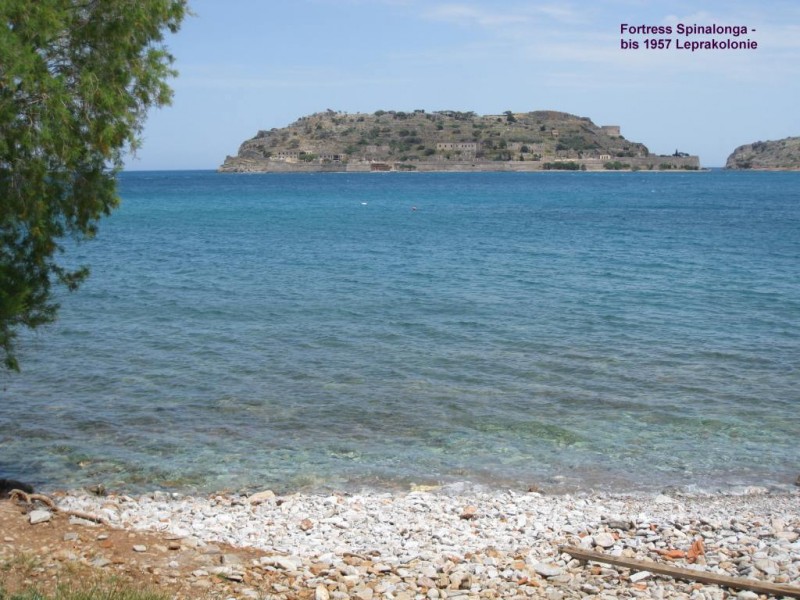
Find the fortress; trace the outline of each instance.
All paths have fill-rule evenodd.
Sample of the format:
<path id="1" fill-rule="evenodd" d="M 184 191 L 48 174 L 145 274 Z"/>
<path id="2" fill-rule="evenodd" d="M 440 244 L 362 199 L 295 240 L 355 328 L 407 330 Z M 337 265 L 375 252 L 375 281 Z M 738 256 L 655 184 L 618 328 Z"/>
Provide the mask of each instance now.
<path id="1" fill-rule="evenodd" d="M 219 170 L 223 172 L 302 172 L 439 171 L 498 171 L 521 172 L 551 170 L 696 170 L 700 168 L 699 157 L 676 151 L 671 157 L 654 155 L 642 144 L 625 140 L 618 125 L 595 126 L 588 118 L 552 111 L 542 111 L 479 116 L 471 112 L 446 111 L 429 113 L 419 109 L 413 112 L 379 111 L 373 114 L 348 114 L 329 110 L 304 117 L 285 128 L 262 131 L 242 144 L 236 156 L 228 156 Z"/>

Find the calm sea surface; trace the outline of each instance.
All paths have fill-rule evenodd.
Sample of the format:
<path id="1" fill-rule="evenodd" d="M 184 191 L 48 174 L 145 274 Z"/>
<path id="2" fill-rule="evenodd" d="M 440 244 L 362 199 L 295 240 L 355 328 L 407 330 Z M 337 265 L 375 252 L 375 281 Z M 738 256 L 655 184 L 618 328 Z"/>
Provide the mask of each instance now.
<path id="1" fill-rule="evenodd" d="M 92 277 L 77 293 L 64 295 L 58 323 L 19 339 L 22 375 L 0 373 L 0 476 L 21 478 L 50 489 L 103 482 L 111 490 L 173 489 L 186 492 L 270 488 L 281 491 L 396 487 L 459 481 L 505 486 L 659 489 L 670 485 L 709 488 L 754 484 L 790 486 L 800 472 L 800 173 L 718 173 L 634 173 L 225 175 L 208 172 L 125 173 L 121 179 L 122 208 L 103 223 L 97 240 L 69 250 L 67 261 L 92 266 Z"/>

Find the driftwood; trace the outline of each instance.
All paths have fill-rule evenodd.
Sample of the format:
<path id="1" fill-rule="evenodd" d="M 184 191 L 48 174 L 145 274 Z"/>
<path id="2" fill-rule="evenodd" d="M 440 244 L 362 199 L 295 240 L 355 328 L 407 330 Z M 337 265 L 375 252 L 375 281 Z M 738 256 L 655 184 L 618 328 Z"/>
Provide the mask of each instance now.
<path id="1" fill-rule="evenodd" d="M 61 509 L 55 504 L 51 498 L 42 494 L 28 493 L 18 489 L 14 489 L 9 492 L 9 498 L 13 500 L 20 500 L 31 506 L 35 500 L 44 504 L 54 512 L 60 512 L 67 515 L 72 516 L 100 524 L 108 524 L 105 520 L 97 516 L 79 511 Z"/>
<path id="2" fill-rule="evenodd" d="M 777 584 L 749 579 L 720 575 L 708 572 L 672 566 L 654 562 L 611 556 L 596 551 L 588 550 L 572 546 L 562 546 L 559 551 L 569 554 L 578 560 L 592 561 L 615 565 L 638 571 L 647 571 L 680 579 L 722 586 L 734 589 L 747 590 L 779 597 L 787 597 L 800 598 L 800 588 L 792 586 Z"/>

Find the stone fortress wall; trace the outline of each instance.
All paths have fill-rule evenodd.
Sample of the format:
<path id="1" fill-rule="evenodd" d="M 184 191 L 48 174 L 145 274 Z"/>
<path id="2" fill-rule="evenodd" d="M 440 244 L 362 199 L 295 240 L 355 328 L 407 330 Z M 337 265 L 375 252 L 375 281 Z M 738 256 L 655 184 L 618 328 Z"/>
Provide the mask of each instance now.
<path id="1" fill-rule="evenodd" d="M 374 172 L 397 171 L 432 172 L 534 172 L 548 170 L 545 166 L 557 163 L 576 163 L 580 171 L 612 171 L 616 169 L 607 169 L 605 165 L 615 161 L 628 166 L 618 170 L 662 171 L 679 170 L 700 170 L 699 156 L 649 156 L 642 157 L 608 158 L 563 158 L 549 157 L 536 161 L 532 160 L 520 161 L 444 160 L 416 161 L 357 160 L 322 162 L 291 162 L 284 160 L 270 160 L 238 159 L 232 163 L 227 163 L 220 170 L 224 172 L 284 172 Z"/>
<path id="2" fill-rule="evenodd" d="M 482 157 L 482 142 L 441 141 L 436 143 L 435 152 L 423 159 L 399 160 L 390 155 L 390 145 L 366 145 L 358 155 L 338 154 L 320 151 L 311 147 L 278 150 L 273 154 L 262 157 L 251 155 L 228 157 L 218 171 L 225 172 L 373 172 L 399 171 L 430 172 L 531 172 L 548 170 L 612 171 L 619 170 L 663 171 L 700 169 L 699 157 L 682 153 L 668 156 L 656 155 L 614 156 L 593 150 L 578 153 L 573 150 L 556 150 L 544 143 L 509 141 L 503 148 L 508 152 L 508 160 L 495 160 Z M 601 125 L 600 129 L 608 136 L 622 138 L 621 127 L 617 125 Z M 559 130 L 551 129 L 549 135 L 558 139 Z M 566 165 L 572 169 L 562 169 Z"/>

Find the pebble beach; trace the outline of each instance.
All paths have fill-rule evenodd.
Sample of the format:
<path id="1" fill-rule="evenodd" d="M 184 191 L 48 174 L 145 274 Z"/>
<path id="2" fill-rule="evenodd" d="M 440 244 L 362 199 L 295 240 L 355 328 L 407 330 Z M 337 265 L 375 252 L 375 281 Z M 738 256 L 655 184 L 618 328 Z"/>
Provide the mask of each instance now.
<path id="1" fill-rule="evenodd" d="M 206 565 L 191 572 L 199 587 L 208 577 L 222 577 L 241 584 L 235 597 L 287 599 L 294 598 L 334 599 L 545 598 L 635 598 L 752 599 L 768 596 L 746 589 L 731 589 L 593 561 L 579 561 L 563 550 L 565 546 L 583 548 L 609 556 L 649 561 L 748 580 L 782 585 L 800 594 L 800 490 L 774 491 L 751 487 L 736 493 L 682 493 L 625 495 L 595 492 L 558 495 L 508 490 L 478 490 L 459 485 L 397 493 L 379 492 L 277 495 L 269 490 L 250 495 L 221 494 L 199 497 L 157 492 L 140 496 L 112 495 L 101 497 L 73 491 L 58 498 L 59 508 L 96 514 L 114 527 L 162 532 L 209 557 Z M 226 559 L 215 544 L 257 548 L 264 553 L 249 565 Z M 265 591 L 257 582 L 263 577 L 272 581 Z"/>

